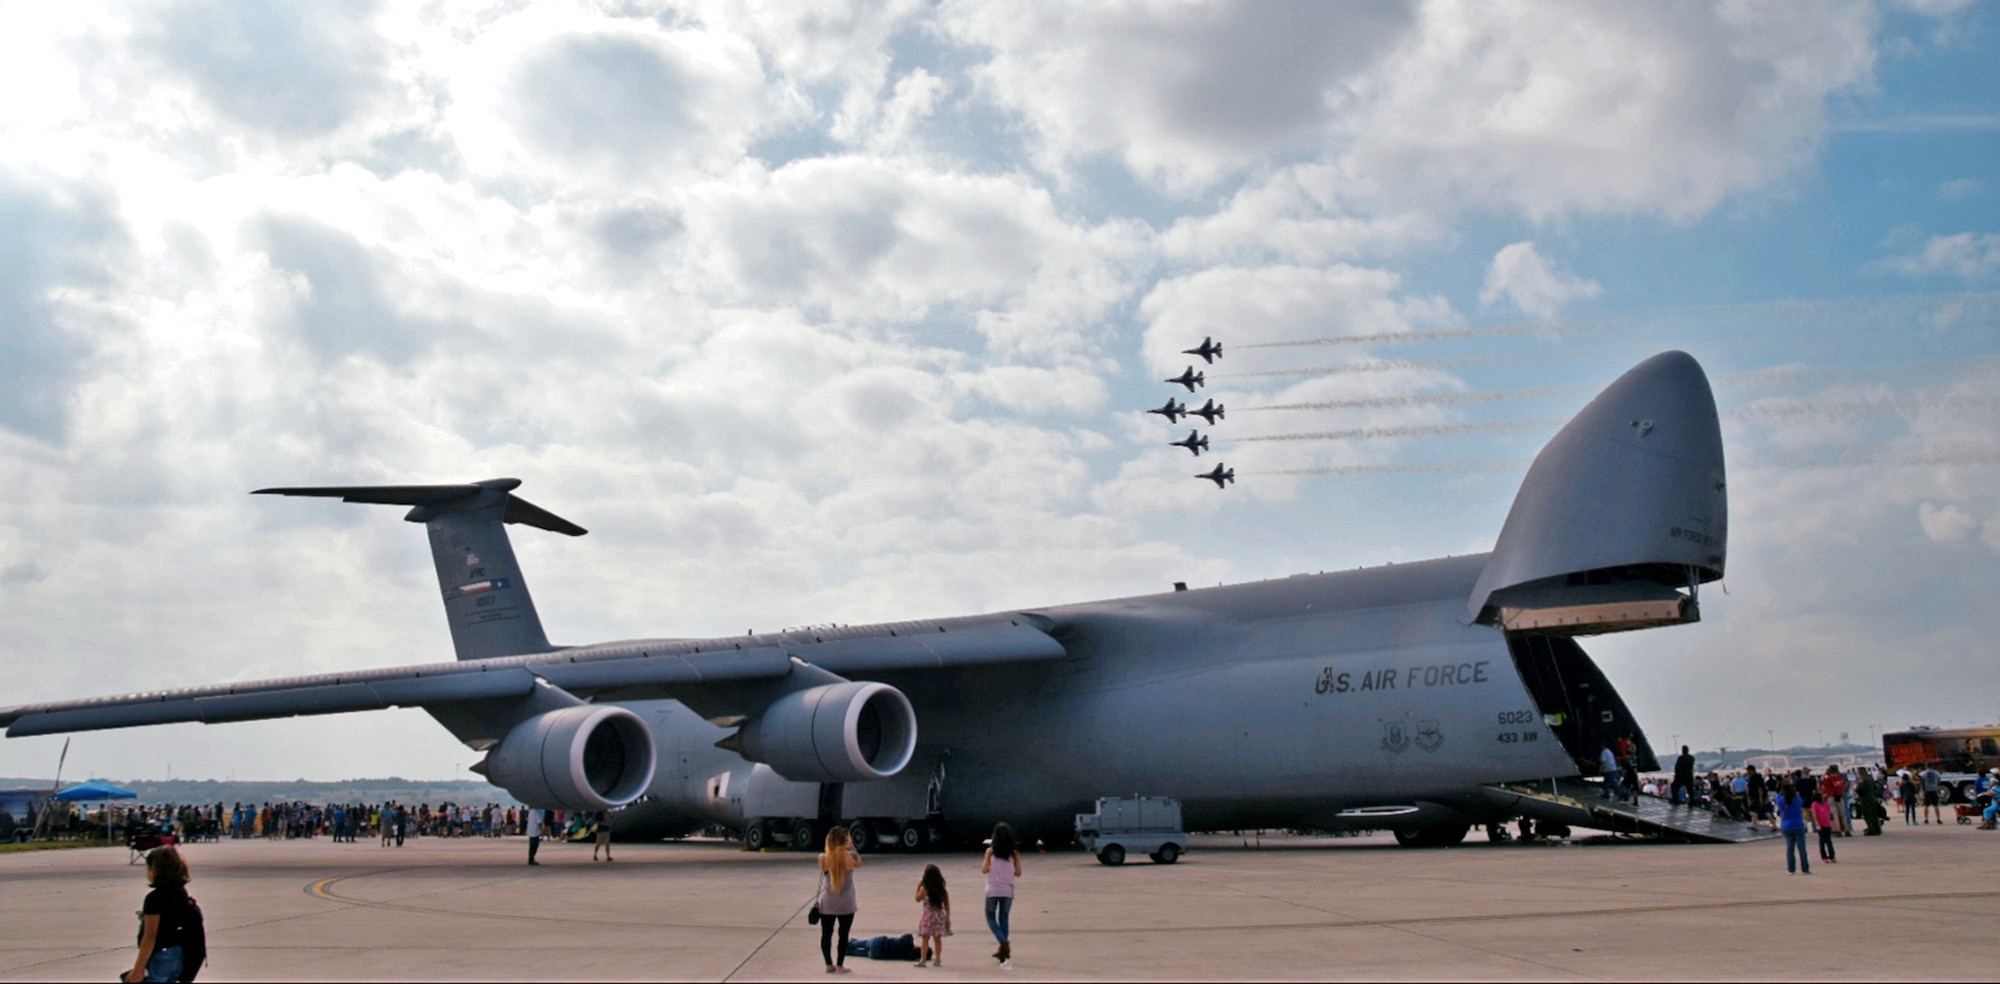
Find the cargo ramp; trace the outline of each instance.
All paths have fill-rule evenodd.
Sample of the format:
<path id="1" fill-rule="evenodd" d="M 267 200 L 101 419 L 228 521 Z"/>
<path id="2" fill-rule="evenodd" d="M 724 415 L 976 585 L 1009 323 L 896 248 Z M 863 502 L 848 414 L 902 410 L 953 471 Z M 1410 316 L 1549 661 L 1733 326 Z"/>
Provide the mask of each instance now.
<path id="1" fill-rule="evenodd" d="M 1743 843 L 1779 837 L 1775 830 L 1752 829 L 1749 824 L 1702 809 L 1674 805 L 1663 799 L 1641 795 L 1638 803 L 1604 799 L 1601 785 L 1579 777 L 1499 784 L 1484 788 L 1487 798 L 1497 806 L 1540 823 L 1551 823 L 1623 833 L 1654 835 L 1674 840 L 1713 843 Z"/>

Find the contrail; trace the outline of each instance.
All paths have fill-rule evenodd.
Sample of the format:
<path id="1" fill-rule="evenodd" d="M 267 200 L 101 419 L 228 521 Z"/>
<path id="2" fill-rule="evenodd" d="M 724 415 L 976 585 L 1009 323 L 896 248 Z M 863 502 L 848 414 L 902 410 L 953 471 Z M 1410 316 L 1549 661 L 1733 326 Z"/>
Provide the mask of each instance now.
<path id="1" fill-rule="evenodd" d="M 1949 446 L 1903 454 L 1881 454 L 1853 448 L 1831 458 L 1818 458 L 1796 455 L 1752 461 L 1745 469 L 1749 471 L 1800 471 L 1895 467 L 2000 467 L 2000 449 L 1956 447 Z"/>
<path id="2" fill-rule="evenodd" d="M 1245 411 L 1286 410 L 1324 410 L 1479 404 L 1533 400 L 1574 392 L 1579 387 L 1565 386 L 1527 389 L 1469 391 L 1356 398 L 1343 400 L 1317 401 L 1241 408 Z"/>
<path id="3" fill-rule="evenodd" d="M 1975 468 L 2000 467 L 2000 449 L 1941 449 L 1904 455 L 1879 455 L 1852 453 L 1838 460 L 1804 461 L 1754 461 L 1737 467 L 1735 471 L 1748 472 L 1831 470 L 1891 467 L 1952 467 Z M 1526 472 L 1529 462 L 1466 461 L 1416 464 L 1366 464 L 1246 471 L 1242 475 L 1329 475 L 1333 476 L 1491 474 Z"/>
<path id="4" fill-rule="evenodd" d="M 1847 418 L 1870 413 L 1894 411 L 1916 416 L 1934 414 L 1946 416 L 1968 416 L 2000 411 L 2000 395 L 1945 395 L 1923 398 L 1885 397 L 1877 399 L 1827 400 L 1800 399 L 1770 400 L 1736 407 L 1724 412 L 1724 416 L 1740 419 Z"/>
<path id="5" fill-rule="evenodd" d="M 1509 420 L 1440 424 L 1372 427 L 1327 431 L 1305 432 L 1225 439 L 1227 443 L 1293 441 L 1317 441 L 1441 436 L 1457 434 L 1526 429 L 1562 424 L 1561 420 L 1538 420 Z"/>
<path id="6" fill-rule="evenodd" d="M 1577 359 L 1597 354 L 1589 351 L 1559 351 L 1553 352 L 1509 354 L 1413 360 L 1370 360 L 1334 366 L 1228 373 L 1212 373 L 1210 378 L 1236 378 L 1327 375 L 1418 370 L 1424 369 Z"/>
<path id="7" fill-rule="evenodd" d="M 1242 473 L 1246 475 L 1384 475 L 1505 473 L 1525 469 L 1527 463 L 1501 462 L 1448 462 L 1432 464 L 1365 464 L 1256 471 Z"/>
<path id="8" fill-rule="evenodd" d="M 1553 322 L 1543 322 L 1530 324 L 1471 327 L 1425 331 L 1391 332 L 1245 344 L 1237 346 L 1242 349 L 1349 345 L 1508 336 L 1560 336 L 1580 330 Z"/>

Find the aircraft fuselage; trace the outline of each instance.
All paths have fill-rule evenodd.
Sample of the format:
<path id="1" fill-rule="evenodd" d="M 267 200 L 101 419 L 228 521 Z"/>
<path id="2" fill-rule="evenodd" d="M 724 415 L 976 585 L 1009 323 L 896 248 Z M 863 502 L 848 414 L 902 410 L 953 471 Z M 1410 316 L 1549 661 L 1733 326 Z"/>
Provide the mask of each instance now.
<path id="1" fill-rule="evenodd" d="M 1188 825 L 1201 829 L 1343 826 L 1342 810 L 1415 805 L 1420 820 L 1456 810 L 1466 821 L 1479 819 L 1478 787 L 1497 782 L 1577 774 L 1577 767 L 1523 681 L 1501 629 L 1466 622 L 1464 598 L 1488 558 L 1480 555 L 1028 611 L 1064 646 L 1068 657 L 1055 663 L 879 674 L 910 697 L 920 722 L 918 763 L 945 762 L 938 801 L 945 822 L 969 834 L 1002 819 L 1031 828 L 1060 829 L 1101 795 L 1166 795 L 1181 800 Z M 711 743 L 728 733 L 667 702 L 650 702 L 662 746 L 653 807 L 693 821 L 736 825 L 758 814 L 742 797 L 717 796 L 718 785 L 744 790 L 753 765 Z M 808 784 L 791 783 L 790 803 L 808 803 Z M 811 663 L 810 644 L 792 652 Z M 783 783 L 766 771 L 756 782 Z"/>

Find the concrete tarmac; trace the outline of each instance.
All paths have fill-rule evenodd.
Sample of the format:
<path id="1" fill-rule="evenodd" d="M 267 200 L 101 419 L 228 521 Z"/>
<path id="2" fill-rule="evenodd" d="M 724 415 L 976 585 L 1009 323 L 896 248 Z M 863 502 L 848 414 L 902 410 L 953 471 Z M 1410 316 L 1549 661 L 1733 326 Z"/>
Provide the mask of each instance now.
<path id="1" fill-rule="evenodd" d="M 1567 846 L 1483 843 L 1430 852 L 1400 849 L 1386 836 L 1332 839 L 1202 837 L 1181 864 L 1104 867 L 1080 852 L 1027 854 L 1013 921 L 1016 968 L 998 970 L 983 917 L 978 855 L 872 855 L 858 875 L 857 937 L 915 931 L 914 889 L 924 863 L 942 866 L 956 905 L 942 969 L 850 958 L 854 980 L 1274 979 L 1832 979 L 1993 978 L 2000 961 L 1999 833 L 1895 824 L 1884 837 L 1836 839 L 1839 864 L 1814 863 L 1812 876 L 1786 874 L 1781 841 L 1729 846 L 1655 844 L 1598 838 Z M 805 921 L 817 874 L 810 854 L 749 854 L 723 843 L 618 845 L 616 863 L 591 862 L 589 845 L 545 844 L 540 867 L 526 867 L 523 840 L 416 840 L 401 849 L 320 840 L 227 842 L 186 847 L 208 926 L 211 960 L 201 980 L 783 980 L 822 976 L 816 929 Z M 120 848 L 0 855 L 0 980 L 106 980 L 130 965 L 144 870 Z"/>

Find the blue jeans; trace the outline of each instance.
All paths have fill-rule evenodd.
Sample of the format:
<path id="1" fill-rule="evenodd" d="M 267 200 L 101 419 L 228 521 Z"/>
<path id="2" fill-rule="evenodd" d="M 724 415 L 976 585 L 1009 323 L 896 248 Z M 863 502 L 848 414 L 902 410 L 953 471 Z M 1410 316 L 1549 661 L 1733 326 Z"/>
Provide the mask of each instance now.
<path id="1" fill-rule="evenodd" d="M 1618 770 L 1610 770 L 1605 772 L 1603 776 L 1604 790 L 1604 798 L 1609 799 L 1615 798 L 1622 799 L 1623 795 L 1621 780 L 1622 772 Z"/>
<path id="2" fill-rule="evenodd" d="M 1789 872 L 1802 868 L 1806 873 L 1810 873 L 1810 865 L 1806 845 L 1806 831 L 1802 830 L 1783 830 L 1782 833 L 1785 841 L 1787 868 Z"/>
<path id="3" fill-rule="evenodd" d="M 149 982 L 174 982 L 180 980 L 183 967 L 182 948 L 178 945 L 155 950 L 147 963 L 145 980 Z"/>
<path id="4" fill-rule="evenodd" d="M 985 901 L 985 915 L 990 929 L 999 943 L 1007 943 L 1009 939 L 1009 919 L 1013 897 L 987 897 Z"/>

